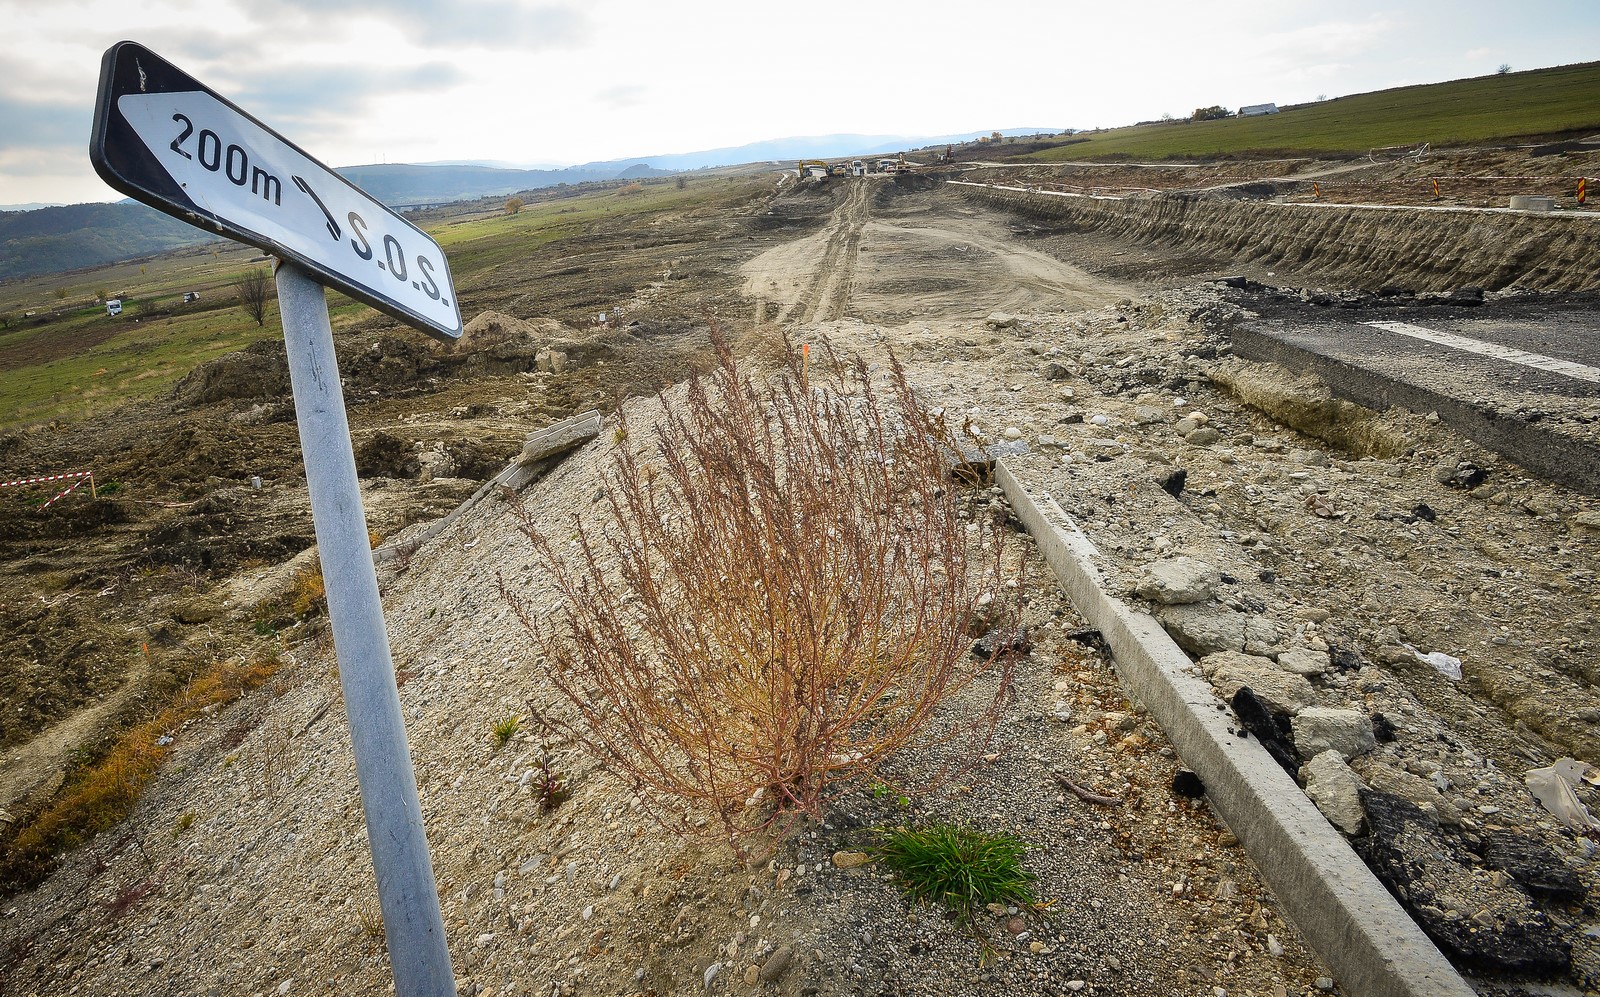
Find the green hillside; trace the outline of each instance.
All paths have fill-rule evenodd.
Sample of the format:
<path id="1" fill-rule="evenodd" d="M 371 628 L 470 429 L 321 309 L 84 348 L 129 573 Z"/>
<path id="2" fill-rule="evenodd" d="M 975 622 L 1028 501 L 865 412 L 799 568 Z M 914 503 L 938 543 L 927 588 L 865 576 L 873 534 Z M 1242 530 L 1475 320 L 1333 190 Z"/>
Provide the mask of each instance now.
<path id="1" fill-rule="evenodd" d="M 1374 148 L 1430 143 L 1437 147 L 1498 142 L 1600 131 L 1600 62 L 1582 64 L 1365 93 L 1287 108 L 1275 115 L 1196 122 L 1186 120 L 1138 125 L 1077 137 L 1024 158 L 1047 161 L 1088 160 L 1110 157 L 1153 159 L 1254 154 L 1360 154 Z"/>
<path id="2" fill-rule="evenodd" d="M 0 213 L 0 280 L 54 273 L 161 253 L 178 248 L 214 241 L 219 238 L 135 202 L 90 203 L 38 209 L 33 211 Z"/>

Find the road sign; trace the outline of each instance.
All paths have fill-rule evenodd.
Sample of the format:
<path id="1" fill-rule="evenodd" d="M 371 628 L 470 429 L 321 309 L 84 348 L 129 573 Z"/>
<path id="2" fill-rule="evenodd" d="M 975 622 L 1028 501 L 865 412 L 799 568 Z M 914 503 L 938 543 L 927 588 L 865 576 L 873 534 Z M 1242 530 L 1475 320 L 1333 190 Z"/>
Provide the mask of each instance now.
<path id="1" fill-rule="evenodd" d="M 90 153 L 95 170 L 113 188 L 188 223 L 258 247 L 300 265 L 324 283 L 447 342 L 459 338 L 463 327 L 445 255 L 431 237 L 224 98 L 141 45 L 124 40 L 109 48 L 103 59 Z"/>

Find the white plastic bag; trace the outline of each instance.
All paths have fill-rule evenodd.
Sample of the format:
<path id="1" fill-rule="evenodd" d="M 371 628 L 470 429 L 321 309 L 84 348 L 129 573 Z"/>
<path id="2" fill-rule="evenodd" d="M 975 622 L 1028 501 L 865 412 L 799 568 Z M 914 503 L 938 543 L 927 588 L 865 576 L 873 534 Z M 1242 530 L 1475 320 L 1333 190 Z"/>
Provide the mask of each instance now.
<path id="1" fill-rule="evenodd" d="M 1530 770 L 1524 776 L 1525 783 L 1530 792 L 1545 808 L 1570 829 L 1579 834 L 1591 834 L 1600 831 L 1600 824 L 1576 796 L 1574 789 L 1587 766 L 1569 757 L 1563 757 L 1548 767 Z"/>
<path id="2" fill-rule="evenodd" d="M 1461 680 L 1463 676 L 1461 659 L 1452 656 L 1439 651 L 1424 653 L 1409 644 L 1403 645 L 1421 662 L 1428 664 L 1441 674 L 1453 680 Z"/>

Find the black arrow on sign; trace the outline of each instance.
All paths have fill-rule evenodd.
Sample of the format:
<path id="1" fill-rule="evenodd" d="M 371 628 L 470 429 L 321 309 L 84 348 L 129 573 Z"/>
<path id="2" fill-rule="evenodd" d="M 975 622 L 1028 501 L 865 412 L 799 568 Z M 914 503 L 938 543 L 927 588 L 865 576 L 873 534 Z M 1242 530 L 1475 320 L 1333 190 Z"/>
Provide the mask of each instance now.
<path id="1" fill-rule="evenodd" d="M 326 218 L 326 226 L 334 240 L 337 241 L 341 238 L 342 230 L 324 204 L 305 179 L 295 174 L 292 178 L 297 187 L 314 201 Z"/>

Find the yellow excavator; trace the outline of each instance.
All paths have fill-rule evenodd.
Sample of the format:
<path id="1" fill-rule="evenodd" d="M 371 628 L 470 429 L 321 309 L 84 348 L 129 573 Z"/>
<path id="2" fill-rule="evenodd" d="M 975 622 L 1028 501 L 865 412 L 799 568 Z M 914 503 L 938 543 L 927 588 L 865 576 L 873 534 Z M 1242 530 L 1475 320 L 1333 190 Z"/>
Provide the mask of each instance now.
<path id="1" fill-rule="evenodd" d="M 799 177 L 802 181 L 814 178 L 826 178 L 829 174 L 829 164 L 819 160 L 798 160 L 797 165 Z"/>

